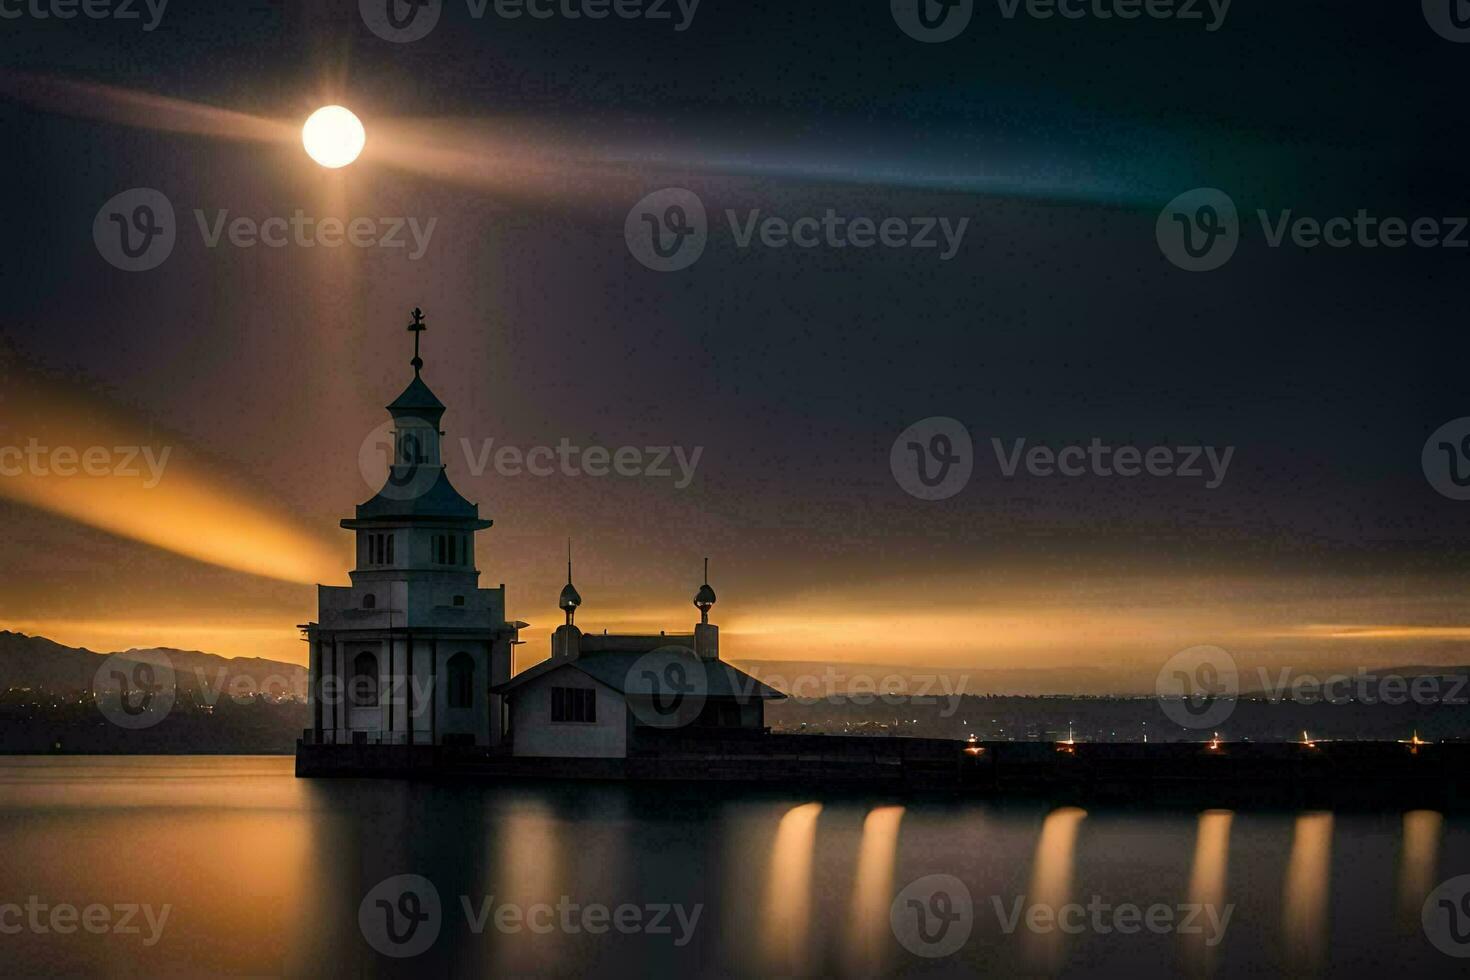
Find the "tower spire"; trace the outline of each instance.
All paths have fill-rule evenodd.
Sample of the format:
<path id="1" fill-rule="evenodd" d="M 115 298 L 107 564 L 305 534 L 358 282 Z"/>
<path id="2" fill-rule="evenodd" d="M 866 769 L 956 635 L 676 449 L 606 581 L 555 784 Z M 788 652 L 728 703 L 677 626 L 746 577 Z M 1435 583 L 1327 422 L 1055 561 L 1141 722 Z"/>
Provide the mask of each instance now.
<path id="1" fill-rule="evenodd" d="M 424 321 L 424 315 L 419 307 L 415 307 L 412 311 L 413 322 L 406 329 L 414 334 L 414 356 L 411 362 L 417 377 L 423 365 L 423 361 L 420 355 L 420 335 L 426 328 Z"/>
<path id="2" fill-rule="evenodd" d="M 559 598 L 559 606 L 565 613 L 567 626 L 574 626 L 574 617 L 575 611 L 582 601 L 580 596 L 572 583 L 572 561 L 571 540 L 569 536 L 567 546 L 567 582 L 562 591 Z"/>
<path id="3" fill-rule="evenodd" d="M 715 593 L 708 583 L 708 566 L 709 560 L 706 556 L 704 563 L 704 583 L 697 592 L 692 603 L 701 611 L 701 624 L 707 625 L 709 612 L 716 601 Z"/>

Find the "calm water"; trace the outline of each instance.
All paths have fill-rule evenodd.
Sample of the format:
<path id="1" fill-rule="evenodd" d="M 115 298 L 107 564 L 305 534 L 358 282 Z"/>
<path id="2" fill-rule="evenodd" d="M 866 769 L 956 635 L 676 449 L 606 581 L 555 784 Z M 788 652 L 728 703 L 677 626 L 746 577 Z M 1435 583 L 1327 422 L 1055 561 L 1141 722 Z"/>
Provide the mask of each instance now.
<path id="1" fill-rule="evenodd" d="M 1285 974 L 1463 976 L 1469 960 L 1453 959 L 1429 944 L 1419 921 L 1425 896 L 1443 880 L 1470 871 L 1470 824 L 1434 813 L 1163 812 L 737 795 L 669 788 L 567 785 L 509 787 L 294 779 L 290 758 L 185 758 L 0 759 L 0 907 L 0 960 L 3 975 L 224 976 L 751 975 L 1159 975 L 1271 976 Z M 1197 914 L 1203 932 L 1151 931 L 1120 908 L 1163 906 L 1179 925 L 1192 906 L 1233 909 L 1218 945 L 1206 911 Z M 1106 909 L 1065 914 L 1074 934 L 1024 924 L 1028 909 L 1062 909 L 1072 902 Z M 918 957 L 897 939 L 889 913 L 903 889 L 898 918 L 910 946 L 939 957 Z M 413 958 L 390 958 L 374 946 L 400 952 L 424 945 Z"/>

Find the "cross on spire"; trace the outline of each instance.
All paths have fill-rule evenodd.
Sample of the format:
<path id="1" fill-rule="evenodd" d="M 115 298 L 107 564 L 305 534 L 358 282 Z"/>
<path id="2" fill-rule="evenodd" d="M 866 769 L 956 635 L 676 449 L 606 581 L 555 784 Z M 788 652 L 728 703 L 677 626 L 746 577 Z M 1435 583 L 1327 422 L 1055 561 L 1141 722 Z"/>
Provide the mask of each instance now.
<path id="1" fill-rule="evenodd" d="M 413 321 L 406 329 L 414 334 L 414 356 L 411 362 L 417 376 L 424 364 L 419 351 L 420 334 L 427 329 L 424 323 L 424 315 L 419 307 L 415 307 L 412 312 Z"/>

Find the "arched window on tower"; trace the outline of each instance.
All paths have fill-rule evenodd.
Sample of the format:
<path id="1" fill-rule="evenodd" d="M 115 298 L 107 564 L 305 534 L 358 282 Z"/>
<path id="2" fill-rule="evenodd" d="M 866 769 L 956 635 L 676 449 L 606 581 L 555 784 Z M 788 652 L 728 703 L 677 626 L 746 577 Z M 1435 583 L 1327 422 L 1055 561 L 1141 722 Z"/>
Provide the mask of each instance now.
<path id="1" fill-rule="evenodd" d="M 353 660 L 353 679 L 350 693 L 352 705 L 358 707 L 376 707 L 379 703 L 378 657 L 370 651 L 362 651 Z"/>
<path id="2" fill-rule="evenodd" d="M 474 699 L 473 695 L 475 666 L 473 657 L 466 652 L 461 651 L 453 655 L 448 662 L 448 707 L 453 708 L 473 708 Z"/>

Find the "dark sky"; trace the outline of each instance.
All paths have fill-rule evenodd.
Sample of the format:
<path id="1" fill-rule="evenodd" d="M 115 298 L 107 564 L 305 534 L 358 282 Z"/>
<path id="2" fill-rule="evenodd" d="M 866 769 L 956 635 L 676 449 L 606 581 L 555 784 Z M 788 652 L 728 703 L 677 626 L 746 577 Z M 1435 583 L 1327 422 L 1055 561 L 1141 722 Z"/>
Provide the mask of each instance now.
<path id="1" fill-rule="evenodd" d="M 704 447 L 694 478 L 474 475 L 454 452 L 450 476 L 497 523 L 479 545 L 484 582 L 509 584 L 512 617 L 553 626 L 564 537 L 575 536 L 586 625 L 686 627 L 701 558 L 709 553 L 733 655 L 954 665 L 1145 666 L 1195 643 L 1219 643 L 1248 657 L 1365 663 L 1462 659 L 1466 504 L 1435 492 L 1419 458 L 1430 432 L 1465 414 L 1463 299 L 1470 248 L 1271 248 L 1254 213 L 1447 219 L 1468 214 L 1464 80 L 1470 49 L 1436 35 L 1417 4 L 1236 1 L 1218 31 L 1201 21 L 1006 19 L 991 0 L 954 41 L 922 45 L 899 30 L 887 2 L 808 4 L 702 0 L 687 31 L 668 21 L 473 18 L 458 0 L 423 40 L 392 44 L 369 32 L 355 3 L 172 3 L 153 32 L 133 21 L 4 19 L 4 202 L 13 241 L 0 268 L 0 444 L 21 445 L 36 432 L 84 446 L 122 430 L 176 448 L 168 477 L 120 506 L 105 487 L 0 478 L 0 624 L 103 648 L 164 644 L 304 659 L 291 626 L 313 616 L 312 580 L 343 581 L 348 544 L 334 523 L 371 492 L 357 468 L 358 449 L 409 376 L 408 310 L 426 309 L 425 377 L 445 402 L 449 443 Z M 1180 478 L 1001 476 L 990 439 L 1045 444 L 1236 447 L 1220 487 Z M 435 220 L 426 250 L 206 247 L 193 213 L 288 217 L 298 207 L 310 215 Z M 724 215 L 968 218 L 959 250 L 738 247 Z M 341 102 L 364 119 L 369 152 L 341 172 L 316 167 L 297 143 L 178 131 L 182 103 L 283 121 L 293 134 L 316 106 Z M 1154 225 L 1165 203 L 1196 186 L 1224 189 L 1242 214 L 1239 250 L 1216 272 L 1186 273 L 1161 254 Z M 135 186 L 159 189 L 177 211 L 178 243 L 160 268 L 130 274 L 106 263 L 91 239 L 94 216 L 110 197 Z M 695 191 L 710 214 L 709 245 L 691 268 L 661 274 L 634 260 L 622 230 L 635 201 L 666 186 Z M 963 421 L 977 450 L 970 484 L 945 501 L 915 500 L 890 473 L 889 448 L 906 426 L 935 415 Z M 277 524 L 296 565 L 275 568 L 231 506 Z M 159 541 L 169 521 L 220 546 Z M 180 100 L 129 113 L 129 92 Z"/>

